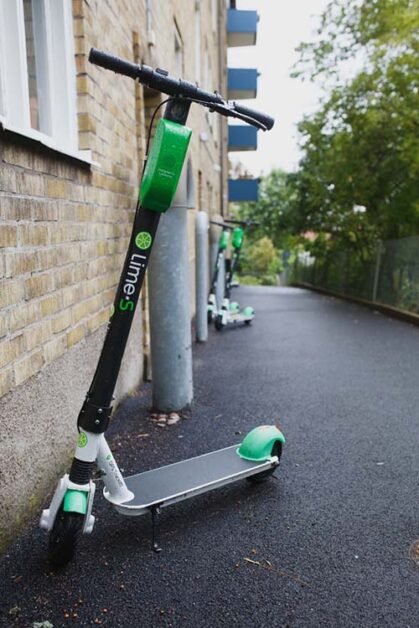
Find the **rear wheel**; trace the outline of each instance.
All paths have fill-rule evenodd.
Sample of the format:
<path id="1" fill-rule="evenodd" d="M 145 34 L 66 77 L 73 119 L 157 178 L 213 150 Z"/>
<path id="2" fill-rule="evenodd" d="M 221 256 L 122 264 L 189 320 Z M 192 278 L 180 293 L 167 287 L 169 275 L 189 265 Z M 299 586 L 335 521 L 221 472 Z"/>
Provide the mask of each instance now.
<path id="1" fill-rule="evenodd" d="M 252 322 L 252 319 L 249 319 L 244 321 L 247 326 L 250 326 Z"/>
<path id="2" fill-rule="evenodd" d="M 64 512 L 61 506 L 57 514 L 54 525 L 49 534 L 48 561 L 51 567 L 56 569 L 64 567 L 73 558 L 78 540 L 81 535 L 84 522 L 84 515 L 76 513 Z"/>
<path id="3" fill-rule="evenodd" d="M 254 475 L 250 476 L 246 478 L 249 482 L 254 483 L 261 483 L 265 481 L 273 474 L 276 469 L 278 465 L 276 465 L 266 470 Z M 271 452 L 271 456 L 278 456 L 278 464 L 281 458 L 282 450 L 282 444 L 280 441 L 276 441 L 273 446 Z"/>

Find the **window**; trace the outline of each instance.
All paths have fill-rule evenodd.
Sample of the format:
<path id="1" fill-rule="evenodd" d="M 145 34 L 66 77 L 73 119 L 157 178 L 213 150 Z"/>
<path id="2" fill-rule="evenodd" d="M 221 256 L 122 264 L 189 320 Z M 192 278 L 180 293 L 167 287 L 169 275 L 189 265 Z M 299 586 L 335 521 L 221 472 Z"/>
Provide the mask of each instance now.
<path id="1" fill-rule="evenodd" d="M 78 151 L 76 104 L 76 79 L 72 22 L 72 0 L 0 0 L 0 122 L 4 128 L 28 136 L 64 153 L 72 154 L 78 158 L 89 160 Z"/>

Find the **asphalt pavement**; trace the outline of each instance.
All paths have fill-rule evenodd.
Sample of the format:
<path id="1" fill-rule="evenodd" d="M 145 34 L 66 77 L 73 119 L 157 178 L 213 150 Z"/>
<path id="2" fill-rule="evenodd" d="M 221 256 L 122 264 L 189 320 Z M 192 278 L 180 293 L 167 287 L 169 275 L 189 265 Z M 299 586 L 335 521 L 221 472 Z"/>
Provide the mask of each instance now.
<path id="1" fill-rule="evenodd" d="M 109 441 L 125 475 L 235 444 L 256 424 L 279 423 L 287 439 L 277 476 L 258 486 L 244 480 L 162 510 L 160 540 L 163 551 L 157 555 L 150 550 L 150 522 L 148 517 L 124 518 L 113 510 L 98 491 L 94 509 L 97 519 L 93 535 L 82 539 L 76 559 L 62 572 L 51 573 L 46 562 L 46 536 L 34 521 L 0 560 L 0 627 L 32 627 L 35 622 L 50 622 L 55 628 L 65 626 L 152 627 L 156 626 L 261 628 L 268 627 L 419 627 L 419 567 L 415 561 L 415 542 L 419 540 L 419 391 L 418 382 L 419 328 L 343 301 L 297 289 L 238 287 L 233 296 L 243 305 L 254 305 L 257 317 L 251 326 L 226 329 L 220 333 L 211 328 L 208 344 L 194 346 L 194 381 L 195 399 L 192 411 L 174 425 L 160 427 L 150 417 L 151 386 L 147 384 L 120 406 L 109 430 Z"/>

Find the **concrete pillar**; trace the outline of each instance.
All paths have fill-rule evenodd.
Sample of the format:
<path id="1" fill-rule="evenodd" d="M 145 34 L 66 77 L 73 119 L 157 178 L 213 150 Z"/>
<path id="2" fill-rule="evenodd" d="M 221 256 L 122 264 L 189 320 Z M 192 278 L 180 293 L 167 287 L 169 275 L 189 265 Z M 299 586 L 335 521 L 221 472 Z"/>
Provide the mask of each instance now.
<path id="1" fill-rule="evenodd" d="M 188 191 L 188 168 L 184 167 L 176 195 L 169 210 L 162 216 L 154 244 L 149 266 L 151 353 L 153 407 L 162 412 L 177 411 L 189 406 L 193 398 L 192 363 L 191 315 L 190 307 L 188 237 L 187 226 Z"/>

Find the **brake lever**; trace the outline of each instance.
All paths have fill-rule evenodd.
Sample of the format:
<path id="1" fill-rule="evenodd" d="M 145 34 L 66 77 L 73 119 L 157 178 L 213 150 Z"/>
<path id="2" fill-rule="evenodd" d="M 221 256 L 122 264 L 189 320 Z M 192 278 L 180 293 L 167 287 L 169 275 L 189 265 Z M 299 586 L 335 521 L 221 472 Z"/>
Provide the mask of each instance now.
<path id="1" fill-rule="evenodd" d="M 237 113 L 234 109 L 224 105 L 216 103 L 212 103 L 192 98 L 187 99 L 191 101 L 206 107 L 212 112 L 216 112 L 227 117 L 232 117 L 237 118 L 243 121 L 264 131 L 268 130 L 266 126 L 262 123 L 255 119 L 245 115 Z"/>

